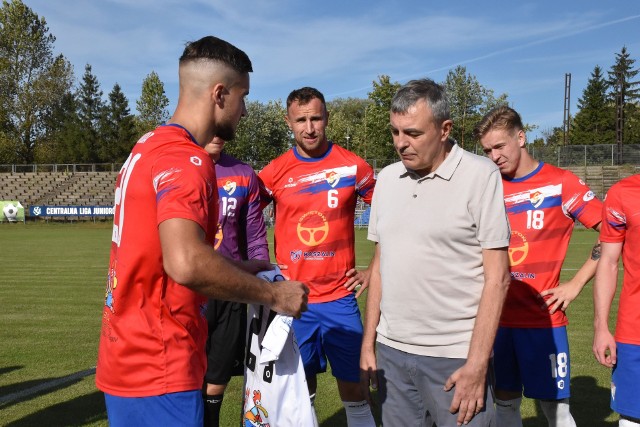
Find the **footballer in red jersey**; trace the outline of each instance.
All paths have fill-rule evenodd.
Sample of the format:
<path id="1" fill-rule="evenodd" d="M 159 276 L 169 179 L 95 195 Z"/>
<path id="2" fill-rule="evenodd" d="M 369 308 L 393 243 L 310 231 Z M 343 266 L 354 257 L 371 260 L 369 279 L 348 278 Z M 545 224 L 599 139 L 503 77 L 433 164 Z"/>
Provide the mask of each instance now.
<path id="1" fill-rule="evenodd" d="M 593 351 L 598 361 L 603 365 L 613 369 L 612 375 L 610 407 L 621 415 L 620 425 L 640 426 L 640 404 L 638 398 L 640 379 L 640 312 L 640 263 L 638 256 L 640 252 L 640 175 L 634 175 L 618 182 L 609 189 L 604 202 L 602 227 L 600 237 L 602 244 L 602 257 L 598 266 L 594 288 L 594 338 Z M 611 307 L 617 288 L 620 256 L 622 257 L 624 272 L 622 287 L 619 299 L 615 336 L 610 333 L 608 323 Z"/>
<path id="2" fill-rule="evenodd" d="M 363 419 L 366 425 L 374 425 L 373 417 L 359 384 L 359 365 L 362 324 L 358 307 L 352 289 L 356 281 L 364 282 L 363 288 L 368 285 L 368 274 L 355 273 L 354 220 L 357 197 L 370 204 L 375 186 L 374 170 L 365 161 L 355 154 L 327 140 L 325 133 L 328 117 L 323 94 L 315 89 L 307 87 L 292 91 L 288 98 L 286 121 L 294 136 L 296 143 L 294 147 L 267 165 L 259 174 L 267 193 L 266 199 L 274 202 L 275 227 L 274 246 L 277 263 L 288 267 L 282 273 L 294 280 L 302 281 L 309 286 L 309 310 L 292 323 L 299 344 L 310 393 L 315 397 L 317 373 L 326 371 L 328 357 L 346 411 L 349 425 Z"/>
<path id="3" fill-rule="evenodd" d="M 569 408 L 570 384 L 570 363 L 565 310 L 594 275 L 599 255 L 599 242 L 595 246 L 591 256 L 570 281 L 560 284 L 560 274 L 575 222 L 579 221 L 587 228 L 600 229 L 602 205 L 588 186 L 572 173 L 536 160 L 527 151 L 524 127 L 518 113 L 509 107 L 502 106 L 495 108 L 486 114 L 475 129 L 475 133 L 488 157 L 498 166 L 503 178 L 504 198 L 511 229 L 509 250 L 511 283 L 504 305 L 494 346 L 494 361 L 496 380 L 497 425 L 522 425 L 520 407 L 522 395 L 538 400 L 550 425 L 576 426 Z"/>

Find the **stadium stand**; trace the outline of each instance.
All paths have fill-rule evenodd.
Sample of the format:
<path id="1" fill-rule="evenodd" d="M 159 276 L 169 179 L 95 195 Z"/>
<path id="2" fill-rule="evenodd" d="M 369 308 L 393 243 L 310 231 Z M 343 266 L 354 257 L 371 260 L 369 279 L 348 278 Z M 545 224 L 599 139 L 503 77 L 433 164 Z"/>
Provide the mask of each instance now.
<path id="1" fill-rule="evenodd" d="M 0 200 L 19 200 L 27 211 L 29 206 L 41 205 L 58 206 L 101 206 L 108 207 L 113 205 L 114 191 L 114 186 L 118 171 L 91 172 L 87 171 L 66 171 L 62 172 L 14 172 L 0 173 Z M 599 198 L 603 198 L 607 190 L 615 183 L 621 179 L 639 172 L 639 168 L 631 165 L 624 166 L 571 166 L 567 168 L 573 172 L 590 186 Z M 356 215 L 355 226 L 360 227 L 366 227 L 369 221 L 370 207 L 359 200 L 356 209 Z M 272 209 L 269 205 L 265 211 L 265 218 L 268 225 L 272 225 Z"/>
<path id="2" fill-rule="evenodd" d="M 73 173 L 65 172 L 23 172 L 21 173 L 6 173 L 0 174 L 0 200 L 19 200 L 25 207 L 33 205 L 50 205 L 54 206 L 63 205 L 90 206 L 113 206 L 114 186 L 118 172 L 77 172 Z"/>

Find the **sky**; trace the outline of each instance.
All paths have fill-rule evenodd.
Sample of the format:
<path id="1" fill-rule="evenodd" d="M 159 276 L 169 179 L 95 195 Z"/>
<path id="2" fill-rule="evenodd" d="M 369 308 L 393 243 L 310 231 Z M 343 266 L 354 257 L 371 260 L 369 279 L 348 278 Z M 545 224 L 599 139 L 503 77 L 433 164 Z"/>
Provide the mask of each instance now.
<path id="1" fill-rule="evenodd" d="M 325 0 L 321 2 L 289 0 L 22 0 L 37 14 L 46 19 L 50 33 L 56 37 L 54 52 L 62 54 L 72 63 L 77 80 L 81 80 L 86 64 L 90 64 L 106 98 L 116 82 L 120 85 L 134 113 L 143 79 L 154 70 L 164 83 L 171 113 L 175 108 L 178 96 L 177 64 L 186 43 L 212 34 L 230 42 L 246 52 L 253 62 L 249 101 L 285 100 L 291 90 L 305 86 L 317 87 L 330 100 L 349 97 L 366 98 L 380 75 L 389 75 L 392 81 L 404 83 L 412 79 L 427 77 L 442 83 L 451 69 L 461 65 L 483 85 L 498 95 L 506 93 L 511 106 L 520 112 L 525 123 L 538 127 L 528 135 L 530 141 L 563 122 L 566 73 L 571 73 L 570 112 L 576 114 L 578 101 L 596 64 L 606 72 L 614 63 L 616 54 L 625 46 L 640 69 L 640 0 L 552 0 L 490 1 L 464 0 L 437 2 L 426 0 Z"/>

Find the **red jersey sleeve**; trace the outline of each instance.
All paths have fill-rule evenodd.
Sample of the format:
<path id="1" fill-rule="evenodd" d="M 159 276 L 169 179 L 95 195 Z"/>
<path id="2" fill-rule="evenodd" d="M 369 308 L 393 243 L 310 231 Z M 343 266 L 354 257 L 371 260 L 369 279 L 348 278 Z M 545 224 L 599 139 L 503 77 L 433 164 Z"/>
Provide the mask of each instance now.
<path id="1" fill-rule="evenodd" d="M 356 192 L 366 203 L 370 205 L 372 200 L 375 184 L 376 182 L 375 173 L 372 167 L 364 160 L 358 157 L 356 181 Z"/>
<path id="2" fill-rule="evenodd" d="M 202 229 L 207 232 L 209 213 L 213 218 L 217 218 L 217 212 L 209 212 L 211 199 L 215 196 L 217 188 L 213 164 L 206 152 L 199 153 L 194 151 L 183 151 L 179 154 L 172 152 L 158 158 L 151 170 L 154 188 L 156 193 L 157 213 L 157 224 L 172 218 L 181 218 L 191 220 L 199 224 Z"/>
<path id="3" fill-rule="evenodd" d="M 585 183 L 573 173 L 569 171 L 565 171 L 562 180 L 562 190 L 563 210 L 573 218 L 579 221 L 587 228 L 592 228 L 602 221 L 602 203 Z"/>
<path id="4" fill-rule="evenodd" d="M 617 243 L 624 242 L 626 233 L 626 218 L 622 199 L 617 187 L 613 186 L 607 194 L 603 205 L 602 214 L 603 221 L 601 226 L 600 235 L 600 240 L 604 242 L 613 243 Z"/>

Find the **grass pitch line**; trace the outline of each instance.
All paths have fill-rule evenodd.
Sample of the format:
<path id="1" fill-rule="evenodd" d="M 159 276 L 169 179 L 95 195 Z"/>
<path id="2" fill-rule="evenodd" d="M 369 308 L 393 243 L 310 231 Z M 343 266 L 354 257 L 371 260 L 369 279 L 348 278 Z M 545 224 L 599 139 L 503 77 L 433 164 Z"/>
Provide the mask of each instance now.
<path id="1" fill-rule="evenodd" d="M 28 389 L 0 397 L 0 405 L 12 402 L 12 401 L 40 394 L 45 391 L 87 376 L 95 374 L 97 368 L 93 367 L 92 368 L 69 375 L 61 378 L 37 385 Z"/>

